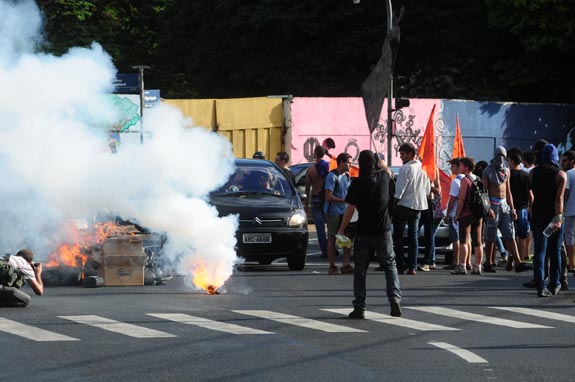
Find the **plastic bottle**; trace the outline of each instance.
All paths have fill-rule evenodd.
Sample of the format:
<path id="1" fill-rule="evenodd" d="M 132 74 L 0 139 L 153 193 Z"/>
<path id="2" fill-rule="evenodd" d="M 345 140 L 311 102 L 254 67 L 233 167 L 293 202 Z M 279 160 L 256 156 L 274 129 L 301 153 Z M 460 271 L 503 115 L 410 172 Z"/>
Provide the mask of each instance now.
<path id="1" fill-rule="evenodd" d="M 555 232 L 553 229 L 554 225 L 562 221 L 562 214 L 558 214 L 553 218 L 545 229 L 544 228 L 543 234 L 545 237 L 549 237 Z"/>

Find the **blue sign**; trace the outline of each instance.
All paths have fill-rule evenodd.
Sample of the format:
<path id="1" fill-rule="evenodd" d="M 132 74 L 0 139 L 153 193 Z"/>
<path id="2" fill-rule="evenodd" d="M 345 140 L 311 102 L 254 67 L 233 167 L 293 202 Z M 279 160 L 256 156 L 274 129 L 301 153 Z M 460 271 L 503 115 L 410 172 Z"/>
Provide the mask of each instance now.
<path id="1" fill-rule="evenodd" d="M 159 104 L 160 104 L 160 90 L 158 89 L 154 89 L 152 90 L 145 90 L 144 93 L 144 108 L 151 108 Z"/>
<path id="2" fill-rule="evenodd" d="M 135 73 L 118 73 L 115 80 L 112 82 L 115 88 L 114 93 L 119 94 L 139 94 L 140 88 L 139 74 Z"/>

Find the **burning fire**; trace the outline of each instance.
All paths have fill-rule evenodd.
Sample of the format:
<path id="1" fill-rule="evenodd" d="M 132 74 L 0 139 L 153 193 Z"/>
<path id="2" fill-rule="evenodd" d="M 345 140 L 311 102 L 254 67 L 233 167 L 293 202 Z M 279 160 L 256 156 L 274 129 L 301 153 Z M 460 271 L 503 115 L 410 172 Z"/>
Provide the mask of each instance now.
<path id="1" fill-rule="evenodd" d="M 216 275 L 210 274 L 203 260 L 198 260 L 200 261 L 193 266 L 192 276 L 193 280 L 192 281 L 194 285 L 205 290 L 209 294 L 218 294 L 220 293 L 216 290 L 220 287 L 226 282 Z"/>
<path id="2" fill-rule="evenodd" d="M 84 228 L 74 224 L 68 224 L 61 227 L 57 237 L 63 237 L 65 242 L 58 245 L 55 251 L 49 254 L 45 266 L 47 267 L 66 266 L 83 267 L 88 259 L 89 248 L 95 245 L 102 245 L 107 238 L 111 236 L 134 234 L 132 226 L 121 226 L 112 222 L 104 222 L 102 223 L 96 223 L 92 229 Z"/>

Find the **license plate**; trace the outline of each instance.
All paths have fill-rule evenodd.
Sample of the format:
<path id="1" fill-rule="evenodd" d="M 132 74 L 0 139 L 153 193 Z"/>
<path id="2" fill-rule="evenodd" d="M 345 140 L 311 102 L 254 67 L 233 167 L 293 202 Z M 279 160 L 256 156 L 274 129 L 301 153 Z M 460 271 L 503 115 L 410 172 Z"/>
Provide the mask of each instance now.
<path id="1" fill-rule="evenodd" d="M 271 233 L 246 233 L 248 234 L 243 234 L 243 243 L 248 244 L 254 244 L 271 243 L 272 241 Z"/>

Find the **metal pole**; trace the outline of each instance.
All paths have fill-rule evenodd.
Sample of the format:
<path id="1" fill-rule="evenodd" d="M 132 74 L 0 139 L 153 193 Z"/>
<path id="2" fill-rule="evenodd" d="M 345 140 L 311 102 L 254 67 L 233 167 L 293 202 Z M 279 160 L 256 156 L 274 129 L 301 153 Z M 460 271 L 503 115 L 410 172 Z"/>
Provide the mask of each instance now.
<path id="1" fill-rule="evenodd" d="M 387 93 L 387 130 L 388 156 L 387 165 L 392 167 L 392 133 L 393 127 L 392 114 L 393 110 L 391 104 L 393 97 L 393 61 L 392 66 L 390 73 L 389 86 Z M 389 37 L 392 31 L 393 21 L 393 17 L 391 0 L 386 0 L 387 10 L 387 31 Z"/>
<path id="2" fill-rule="evenodd" d="M 145 97 L 144 80 L 144 71 L 145 69 L 149 69 L 150 67 L 146 65 L 139 65 L 135 66 L 132 66 L 132 68 L 140 70 L 139 71 L 140 95 L 140 110 L 141 114 L 140 125 L 140 142 L 142 145 L 144 140 L 143 137 L 143 124 L 144 110 L 145 102 L 144 95 Z"/>

